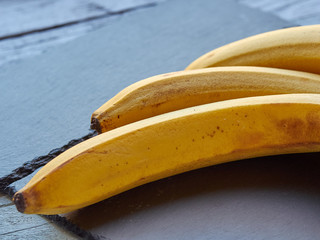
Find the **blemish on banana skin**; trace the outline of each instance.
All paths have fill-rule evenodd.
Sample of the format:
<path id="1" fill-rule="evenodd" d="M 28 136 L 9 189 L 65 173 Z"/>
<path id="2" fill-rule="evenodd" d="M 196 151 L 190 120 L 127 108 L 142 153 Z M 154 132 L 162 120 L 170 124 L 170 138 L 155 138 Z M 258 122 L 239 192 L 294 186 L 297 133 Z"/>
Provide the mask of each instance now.
<path id="1" fill-rule="evenodd" d="M 215 51 L 213 51 L 209 52 L 206 56 L 206 58 L 210 58 L 209 59 L 213 57 L 216 53 Z"/>
<path id="2" fill-rule="evenodd" d="M 315 135 L 319 137 L 320 137 L 320 113 L 316 113 L 310 112 L 312 113 L 307 114 L 306 119 L 308 124 L 308 128 L 309 134 Z"/>
<path id="3" fill-rule="evenodd" d="M 297 118 L 293 118 L 295 117 L 283 119 L 277 122 L 276 124 L 277 130 L 281 131 L 291 138 L 294 139 L 309 138 L 316 139 L 320 139 L 320 114 L 317 112 L 311 112 L 307 114 L 305 119 Z"/>
<path id="4" fill-rule="evenodd" d="M 242 147 L 245 148 L 248 146 L 253 146 L 258 144 L 263 141 L 264 137 L 265 137 L 265 133 L 256 131 L 258 132 L 241 131 L 240 133 L 240 130 L 238 136 L 237 141 L 239 145 L 240 143 Z"/>
<path id="5" fill-rule="evenodd" d="M 305 126 L 305 122 L 299 118 L 288 118 L 280 120 L 276 123 L 276 127 L 281 131 L 292 138 L 295 138 L 300 137 L 305 134 L 306 127 Z"/>

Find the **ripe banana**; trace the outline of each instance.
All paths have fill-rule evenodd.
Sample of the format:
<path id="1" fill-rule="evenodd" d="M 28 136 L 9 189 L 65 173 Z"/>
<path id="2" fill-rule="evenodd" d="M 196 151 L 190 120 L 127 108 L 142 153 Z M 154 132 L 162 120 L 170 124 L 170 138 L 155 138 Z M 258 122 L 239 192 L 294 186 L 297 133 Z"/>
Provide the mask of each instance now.
<path id="1" fill-rule="evenodd" d="M 205 54 L 190 64 L 186 69 L 195 69 L 222 66 L 260 66 L 296 70 L 320 74 L 320 25 L 311 25 L 309 26 L 296 27 L 273 31 L 257 35 L 234 42 L 221 47 Z"/>
<path id="2" fill-rule="evenodd" d="M 138 82 L 128 87 L 104 104 L 92 114 L 91 121 L 91 128 L 95 129 L 99 132 L 105 132 L 118 127 L 140 120 L 172 111 L 203 104 L 224 100 L 236 98 L 263 95 L 290 93 L 320 93 L 320 76 L 315 74 L 278 69 L 257 67 L 217 67 L 219 68 L 204 69 L 176 72 L 155 76 Z"/>
<path id="3" fill-rule="evenodd" d="M 63 153 L 42 168 L 31 180 L 27 185 L 15 194 L 14 202 L 20 212 L 28 213 L 53 214 L 63 213 L 87 206 L 143 184 L 180 173 L 216 164 L 243 159 L 269 155 L 308 152 L 315 152 L 320 150 L 320 94 L 285 94 L 242 98 L 213 103 L 180 110 L 160 115 L 130 124 L 99 135 L 79 144 Z"/>

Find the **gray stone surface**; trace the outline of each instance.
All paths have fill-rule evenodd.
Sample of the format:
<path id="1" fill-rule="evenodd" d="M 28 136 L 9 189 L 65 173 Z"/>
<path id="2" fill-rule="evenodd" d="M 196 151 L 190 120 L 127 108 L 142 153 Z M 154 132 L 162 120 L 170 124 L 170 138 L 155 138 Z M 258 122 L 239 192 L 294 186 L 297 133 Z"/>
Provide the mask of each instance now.
<path id="1" fill-rule="evenodd" d="M 106 1 L 96 0 L 33 0 L 1 0 L 0 5 L 0 66 L 5 63 L 40 54 L 46 51 L 52 47 L 75 39 L 108 24 L 110 19 L 122 14 L 125 11 L 133 11 L 140 8 L 161 4 L 161 2 L 171 0 L 110 0 Z M 320 7 L 319 0 L 306 0 L 302 1 L 292 0 L 284 0 L 280 1 L 272 0 L 237 0 L 239 3 L 268 12 L 288 21 L 301 25 L 312 24 L 318 24 L 320 21 Z"/>
<path id="2" fill-rule="evenodd" d="M 283 0 L 279 1 L 275 0 L 258 0 L 260 1 L 252 0 L 238 0 L 239 2 L 251 7 L 259 9 L 263 11 L 271 13 L 282 18 L 286 20 L 300 25 L 304 25 L 319 24 L 320 22 L 320 0 L 306 0 L 302 1 L 292 0 Z"/>
<path id="3" fill-rule="evenodd" d="M 218 46 L 258 33 L 292 25 L 271 15 L 238 5 L 232 0 L 222 1 L 198 0 L 171 0 L 158 6 L 129 13 L 111 21 L 108 26 L 72 42 L 52 49 L 43 55 L 23 61 L 7 64 L 0 68 L 0 127 L 1 131 L 0 150 L 0 176 L 7 174 L 13 169 L 36 156 L 42 155 L 72 139 L 86 134 L 89 127 L 91 113 L 120 90 L 133 82 L 157 74 L 184 69 L 193 59 Z M 88 230 L 111 239 L 293 239 L 315 239 L 319 234 L 319 186 L 317 182 L 318 154 L 286 159 L 282 157 L 266 159 L 262 161 L 246 161 L 204 169 L 147 185 L 67 216 L 70 219 Z M 5 226 L 18 229 L 31 228 L 23 234 L 30 234 L 33 227 L 22 219 L 28 216 L 17 213 L 12 205 L 0 207 L 3 222 L 13 218 L 21 218 L 19 224 Z M 4 228 L 3 236 L 17 238 L 17 235 L 10 235 Z M 27 178 L 14 185 L 23 185 Z M 310 161 L 307 166 L 303 161 Z M 52 232 L 51 239 L 56 236 Z M 287 170 L 287 174 L 281 174 Z"/>
<path id="4" fill-rule="evenodd" d="M 0 176 L 6 174 L 26 161 L 34 157 L 48 153 L 51 149 L 58 147 L 70 140 L 87 134 L 90 123 L 90 117 L 93 111 L 123 88 L 141 79 L 162 73 L 184 69 L 193 59 L 214 48 L 233 41 L 255 34 L 291 25 L 274 17 L 236 4 L 232 1 L 188 1 L 176 0 L 163 3 L 156 7 L 140 10 L 125 14 L 121 18 L 115 19 L 106 27 L 65 45 L 54 48 L 45 54 L 19 62 L 10 63 L 1 67 L 0 72 L 1 96 L 0 107 L 1 111 L 0 120 L 2 135 L 7 137 L 0 139 Z"/>
<path id="5" fill-rule="evenodd" d="M 7 62 L 17 60 L 42 53 L 51 47 L 70 41 L 102 27 L 109 23 L 109 19 L 121 14 L 124 12 L 155 5 L 164 0 L 121 0 L 123 1 L 113 0 L 104 1 L 98 0 L 57 0 L 53 1 L 49 0 L 13 0 L 1 0 L 0 5 L 0 66 Z"/>

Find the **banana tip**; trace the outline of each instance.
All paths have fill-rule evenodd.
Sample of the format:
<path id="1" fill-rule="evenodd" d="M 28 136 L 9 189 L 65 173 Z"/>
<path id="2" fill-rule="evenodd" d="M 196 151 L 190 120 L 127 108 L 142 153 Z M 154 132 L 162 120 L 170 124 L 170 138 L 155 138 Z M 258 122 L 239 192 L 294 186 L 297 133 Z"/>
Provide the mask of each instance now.
<path id="1" fill-rule="evenodd" d="M 13 198 L 13 201 L 16 207 L 19 212 L 24 213 L 25 209 L 25 201 L 24 197 L 22 193 L 16 193 Z"/>
<path id="2" fill-rule="evenodd" d="M 101 133 L 101 127 L 98 119 L 94 117 L 91 118 L 91 123 L 90 128 L 95 130 L 99 133 Z"/>

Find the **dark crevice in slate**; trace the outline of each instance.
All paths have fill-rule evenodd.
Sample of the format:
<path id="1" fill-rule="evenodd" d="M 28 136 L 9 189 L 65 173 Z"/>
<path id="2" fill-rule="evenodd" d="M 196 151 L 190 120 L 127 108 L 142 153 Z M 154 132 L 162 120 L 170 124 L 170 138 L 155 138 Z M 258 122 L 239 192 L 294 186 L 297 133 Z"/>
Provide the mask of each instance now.
<path id="1" fill-rule="evenodd" d="M 14 205 L 11 201 L 11 203 L 0 205 L 0 208 L 5 208 L 6 207 L 13 206 Z"/>
<path id="2" fill-rule="evenodd" d="M 31 227 L 26 228 L 18 229 L 17 230 L 8 232 L 1 234 L 0 235 L 1 236 L 9 235 L 10 234 L 23 231 L 36 228 L 40 227 L 49 223 L 45 223 L 43 224 L 42 224 Z"/>
<path id="3" fill-rule="evenodd" d="M 125 13 L 149 7 L 152 7 L 158 5 L 155 3 L 150 3 L 144 5 L 130 8 L 118 11 L 108 12 L 104 14 L 73 21 L 67 22 L 62 24 L 58 24 L 53 26 L 46 27 L 32 30 L 23 32 L 20 32 L 0 37 L 0 40 L 10 39 L 19 37 L 36 33 L 43 32 L 55 29 L 69 26 L 78 24 L 95 20 L 109 17 L 117 15 L 121 15 Z"/>
<path id="4" fill-rule="evenodd" d="M 54 149 L 50 151 L 47 155 L 37 157 L 30 161 L 25 162 L 21 167 L 19 167 L 12 171 L 12 173 L 8 175 L 1 178 L 0 179 L 0 193 L 2 193 L 9 196 L 11 198 L 16 191 L 13 187 L 9 187 L 9 185 L 16 181 L 17 181 L 31 174 L 39 168 L 43 166 L 56 157 L 68 149 L 78 144 L 79 143 L 97 135 L 97 131 L 91 130 L 88 134 L 78 139 L 74 139 L 70 141 L 65 145 L 59 148 Z"/>

